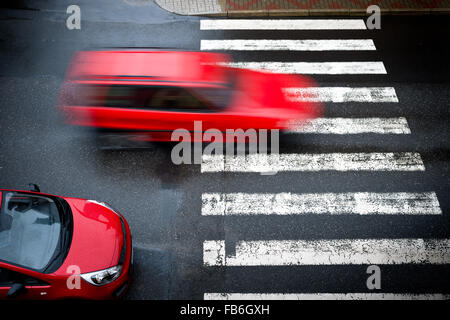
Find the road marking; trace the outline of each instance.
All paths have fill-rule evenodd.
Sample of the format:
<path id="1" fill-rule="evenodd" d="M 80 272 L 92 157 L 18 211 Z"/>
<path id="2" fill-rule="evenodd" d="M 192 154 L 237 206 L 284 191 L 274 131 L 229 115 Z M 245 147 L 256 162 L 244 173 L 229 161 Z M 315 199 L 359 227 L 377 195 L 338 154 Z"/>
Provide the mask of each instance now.
<path id="1" fill-rule="evenodd" d="M 319 118 L 303 121 L 297 121 L 291 122 L 291 129 L 285 133 L 297 133 L 320 134 L 364 134 L 368 133 L 379 134 L 411 134 L 411 132 L 406 119 L 402 117 L 398 118 Z"/>
<path id="2" fill-rule="evenodd" d="M 434 192 L 416 193 L 401 192 L 397 193 L 383 193 L 357 192 L 355 193 L 311 193 L 305 194 L 283 193 L 203 193 L 201 212 L 202 216 L 249 215 L 292 215 L 315 214 L 338 215 L 346 214 L 361 215 L 438 215 L 442 214 L 438 199 Z"/>
<path id="3" fill-rule="evenodd" d="M 405 293 L 403 294 L 393 293 L 315 293 L 237 293 L 204 293 L 204 300 L 256 300 L 254 301 L 263 300 L 450 300 L 450 294 L 415 294 Z"/>
<path id="4" fill-rule="evenodd" d="M 338 239 L 336 240 L 279 240 L 257 241 L 240 241 L 236 243 L 235 255 L 231 256 L 225 254 L 225 240 L 210 240 L 204 242 L 203 257 L 205 266 L 281 266 L 304 265 L 360 265 L 435 264 L 450 264 L 450 239 Z"/>
<path id="5" fill-rule="evenodd" d="M 394 88 L 392 87 L 306 87 L 302 88 L 283 88 L 287 99 L 291 101 L 327 102 L 341 103 L 350 102 L 379 103 L 384 102 L 389 102 L 398 103 L 399 101 Z"/>
<path id="6" fill-rule="evenodd" d="M 366 26 L 363 19 L 303 19 L 301 20 L 293 19 L 217 19 L 200 20 L 200 30 L 366 30 Z"/>
<path id="7" fill-rule="evenodd" d="M 367 61 L 365 62 L 238 62 L 218 63 L 221 65 L 225 65 L 230 67 L 257 70 L 261 70 L 278 73 L 299 74 L 386 74 L 387 72 L 382 61 Z"/>
<path id="8" fill-rule="evenodd" d="M 259 172 L 302 171 L 322 171 L 326 170 L 339 171 L 424 171 L 425 168 L 419 153 L 402 153 L 335 153 L 313 154 L 256 154 L 231 156 L 217 155 L 202 155 L 201 172 Z"/>
<path id="9" fill-rule="evenodd" d="M 319 40 L 269 40 L 265 39 L 261 40 L 245 39 L 235 39 L 231 40 L 201 40 L 201 50 L 237 50 L 241 51 L 270 50 L 308 51 L 371 51 L 376 50 L 373 40 L 367 39 L 349 40 L 345 39 Z"/>

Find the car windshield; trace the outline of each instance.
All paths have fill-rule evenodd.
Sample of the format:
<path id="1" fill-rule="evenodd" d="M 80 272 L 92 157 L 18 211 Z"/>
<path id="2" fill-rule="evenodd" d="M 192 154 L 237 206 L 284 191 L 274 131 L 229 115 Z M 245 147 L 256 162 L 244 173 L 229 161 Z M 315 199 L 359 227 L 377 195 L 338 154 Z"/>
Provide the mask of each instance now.
<path id="1" fill-rule="evenodd" d="M 51 262 L 52 258 L 59 249 L 58 246 L 60 238 L 62 226 L 60 212 L 54 200 L 46 196 L 6 191 L 2 193 L 2 201 L 0 213 L 0 259 L 9 263 L 26 267 L 31 269 L 42 270 Z"/>
<path id="2" fill-rule="evenodd" d="M 232 96 L 233 90 L 231 86 L 227 85 L 212 87 L 199 87 L 165 86 L 157 85 L 153 86 L 141 85 L 79 85 L 77 89 L 76 97 L 65 98 L 72 101 L 67 104 L 89 106 L 103 106 L 108 107 L 165 110 L 202 111 L 222 111 L 230 104 Z"/>

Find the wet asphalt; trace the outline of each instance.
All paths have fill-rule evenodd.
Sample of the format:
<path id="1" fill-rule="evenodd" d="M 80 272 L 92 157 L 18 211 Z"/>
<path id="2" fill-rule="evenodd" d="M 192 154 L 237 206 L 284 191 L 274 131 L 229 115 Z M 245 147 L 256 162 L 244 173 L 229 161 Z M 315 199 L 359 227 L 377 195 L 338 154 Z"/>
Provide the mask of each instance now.
<path id="1" fill-rule="evenodd" d="M 353 137 L 309 135 L 283 137 L 280 143 L 281 153 L 366 152 L 419 152 L 425 165 L 425 172 L 362 172 L 280 173 L 270 176 L 248 173 L 200 173 L 200 165 L 174 165 L 170 158 L 170 145 L 159 145 L 149 150 L 100 151 L 88 131 L 63 125 L 55 107 L 56 97 L 68 63 L 73 52 L 89 48 L 123 46 L 150 47 L 169 47 L 199 50 L 201 39 L 250 38 L 288 39 L 366 38 L 369 31 L 349 31 L 344 34 L 331 31 L 199 31 L 199 18 L 173 15 L 162 10 L 152 2 L 142 1 L 35 1 L 31 7 L 37 10 L 0 9 L 0 187 L 5 188 L 24 189 L 30 182 L 38 184 L 44 193 L 107 201 L 124 214 L 132 229 L 135 254 L 134 280 L 126 299 L 202 299 L 205 292 L 278 292 L 282 293 L 349 292 L 369 292 L 366 286 L 366 266 L 210 267 L 202 266 L 202 245 L 205 240 L 226 240 L 228 254 L 237 240 L 396 238 L 450 238 L 450 62 L 450 21 L 447 16 L 383 17 L 381 30 L 370 31 L 377 48 L 375 52 L 336 53 L 288 52 L 234 52 L 235 61 L 383 61 L 389 74 L 369 76 L 316 76 L 316 81 L 323 86 L 394 86 L 400 102 L 374 105 L 361 103 L 325 104 L 325 115 L 331 117 L 407 117 L 412 135 L 357 135 Z M 201 212 L 201 195 L 205 192 L 321 192 L 349 192 L 353 191 L 390 192 L 436 191 L 443 214 L 439 216 L 371 216 L 202 217 Z M 383 265 L 382 292 L 403 293 L 450 293 L 450 269 L 448 265 Z M 69 4 L 78 4 L 82 11 L 81 30 L 68 30 L 65 25 L 66 9 Z"/>

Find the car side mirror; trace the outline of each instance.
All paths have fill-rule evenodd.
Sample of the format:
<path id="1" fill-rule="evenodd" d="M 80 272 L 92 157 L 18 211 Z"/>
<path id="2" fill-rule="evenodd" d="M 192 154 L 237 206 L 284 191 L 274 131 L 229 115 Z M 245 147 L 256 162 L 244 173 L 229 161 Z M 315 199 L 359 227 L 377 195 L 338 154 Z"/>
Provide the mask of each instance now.
<path id="1" fill-rule="evenodd" d="M 16 298 L 18 295 L 26 293 L 27 290 L 24 284 L 20 283 L 14 283 L 9 290 L 7 294 L 7 298 Z"/>
<path id="2" fill-rule="evenodd" d="M 38 185 L 31 183 L 29 183 L 29 191 L 36 192 L 40 192 L 40 189 Z"/>

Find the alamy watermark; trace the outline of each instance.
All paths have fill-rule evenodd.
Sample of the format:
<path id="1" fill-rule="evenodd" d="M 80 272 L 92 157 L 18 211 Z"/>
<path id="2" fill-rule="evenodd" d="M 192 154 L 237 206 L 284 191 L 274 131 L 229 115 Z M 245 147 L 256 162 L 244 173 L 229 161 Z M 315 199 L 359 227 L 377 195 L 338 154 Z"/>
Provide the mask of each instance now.
<path id="1" fill-rule="evenodd" d="M 66 19 L 66 27 L 70 30 L 75 30 L 73 29 L 80 30 L 81 28 L 81 10 L 79 6 L 77 5 L 71 5 L 67 7 L 66 12 L 66 13 L 71 15 Z"/>
<path id="2" fill-rule="evenodd" d="M 69 290 L 71 290 L 75 289 L 80 290 L 81 288 L 81 270 L 79 266 L 75 265 L 71 265 L 67 268 L 66 272 L 70 274 L 72 274 L 67 278 L 66 283 L 66 285 Z"/>
<path id="3" fill-rule="evenodd" d="M 270 152 L 272 160 L 277 158 L 279 154 L 279 129 L 269 129 L 226 129 L 225 132 L 213 128 L 203 131 L 202 121 L 194 121 L 194 132 L 181 128 L 173 131 L 171 137 L 171 141 L 179 142 L 173 148 L 171 152 L 171 159 L 173 163 L 177 165 L 184 164 L 201 164 L 203 156 L 223 155 L 227 157 L 240 156 L 244 156 L 247 154 L 261 154 L 266 155 Z M 270 172 L 260 172 L 263 174 L 275 174 L 275 170 Z M 203 148 L 203 142 L 210 143 Z"/>
<path id="4" fill-rule="evenodd" d="M 366 27 L 371 30 L 376 29 L 381 29 L 381 10 L 379 6 L 375 5 L 371 5 L 366 9 L 366 13 L 371 15 L 367 18 Z"/>
<path id="5" fill-rule="evenodd" d="M 371 265 L 367 268 L 366 273 L 370 275 L 366 281 L 366 285 L 369 290 L 372 290 L 377 289 L 377 290 L 381 289 L 381 270 L 379 266 L 375 265 Z"/>

